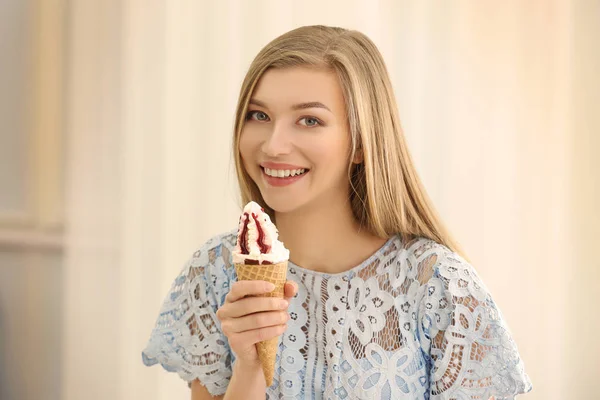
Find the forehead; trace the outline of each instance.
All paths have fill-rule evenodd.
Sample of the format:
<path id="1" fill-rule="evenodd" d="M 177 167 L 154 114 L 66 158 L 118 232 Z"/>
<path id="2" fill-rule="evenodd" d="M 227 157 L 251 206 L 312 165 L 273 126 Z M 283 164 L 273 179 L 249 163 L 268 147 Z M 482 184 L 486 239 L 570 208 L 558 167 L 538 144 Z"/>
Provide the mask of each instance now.
<path id="1" fill-rule="evenodd" d="M 321 102 L 331 109 L 334 113 L 344 111 L 344 98 L 337 74 L 330 70 L 301 67 L 291 67 L 293 68 L 273 69 L 267 70 L 260 79 L 254 91 L 252 98 L 266 103 L 269 108 L 288 108 L 295 104 L 306 102 Z"/>

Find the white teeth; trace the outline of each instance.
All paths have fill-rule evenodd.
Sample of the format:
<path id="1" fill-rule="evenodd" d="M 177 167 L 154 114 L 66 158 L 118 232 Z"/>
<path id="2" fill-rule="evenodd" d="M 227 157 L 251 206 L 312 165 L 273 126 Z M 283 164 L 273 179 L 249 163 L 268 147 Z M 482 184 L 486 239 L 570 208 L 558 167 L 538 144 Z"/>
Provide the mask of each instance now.
<path id="1" fill-rule="evenodd" d="M 265 173 L 270 176 L 275 177 L 283 178 L 286 177 L 295 176 L 303 174 L 306 170 L 305 169 L 289 170 L 278 170 L 266 168 L 264 168 Z"/>

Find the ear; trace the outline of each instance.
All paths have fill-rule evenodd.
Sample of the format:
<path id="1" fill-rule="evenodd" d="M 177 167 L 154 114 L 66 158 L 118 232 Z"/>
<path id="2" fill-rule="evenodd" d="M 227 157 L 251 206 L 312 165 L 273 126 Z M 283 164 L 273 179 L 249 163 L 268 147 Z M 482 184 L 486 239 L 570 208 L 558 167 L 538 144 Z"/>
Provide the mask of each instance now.
<path id="1" fill-rule="evenodd" d="M 361 164 L 364 160 L 364 156 L 363 152 L 361 148 L 357 149 L 354 155 L 352 162 L 355 164 Z"/>

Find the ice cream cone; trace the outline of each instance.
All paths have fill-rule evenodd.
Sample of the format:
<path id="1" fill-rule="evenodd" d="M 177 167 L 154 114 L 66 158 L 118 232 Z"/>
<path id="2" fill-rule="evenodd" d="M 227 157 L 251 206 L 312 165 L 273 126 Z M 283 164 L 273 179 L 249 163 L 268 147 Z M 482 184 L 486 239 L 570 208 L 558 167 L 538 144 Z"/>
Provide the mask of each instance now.
<path id="1" fill-rule="evenodd" d="M 284 298 L 284 287 L 286 280 L 288 260 L 275 264 L 261 264 L 255 265 L 239 263 L 235 263 L 238 280 L 263 280 L 272 283 L 276 286 L 274 290 L 261 296 L 264 297 L 275 297 Z M 258 356 L 262 366 L 267 387 L 272 386 L 274 373 L 276 356 L 278 348 L 279 336 L 269 340 L 257 343 L 256 345 Z"/>

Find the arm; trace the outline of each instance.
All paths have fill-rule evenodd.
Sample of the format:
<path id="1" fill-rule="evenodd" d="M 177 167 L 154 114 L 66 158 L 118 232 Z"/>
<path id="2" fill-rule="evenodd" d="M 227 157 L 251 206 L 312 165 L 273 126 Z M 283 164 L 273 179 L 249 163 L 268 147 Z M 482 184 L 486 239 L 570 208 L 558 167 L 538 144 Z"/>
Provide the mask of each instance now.
<path id="1" fill-rule="evenodd" d="M 451 255 L 444 255 L 436 266 L 435 274 L 428 280 L 420 306 L 420 342 L 433 367 L 430 379 L 431 399 L 479 397 L 483 399 L 512 398 L 516 395 L 529 392 L 531 388 L 530 380 L 524 371 L 524 367 L 517 348 L 499 309 L 472 267 L 467 263 Z"/>
<path id="2" fill-rule="evenodd" d="M 200 383 L 198 379 L 195 379 L 191 384 L 191 400 L 224 400 L 224 395 L 218 396 L 212 396 L 204 386 Z"/>
<path id="3" fill-rule="evenodd" d="M 208 391 L 197 379 L 192 382 L 192 400 L 226 400 L 249 399 L 265 399 L 266 387 L 264 377 L 260 363 L 247 366 L 239 362 L 235 362 L 233 369 L 233 374 L 225 395 L 216 396 L 212 396 Z"/>
<path id="4" fill-rule="evenodd" d="M 262 367 L 259 363 L 253 366 L 251 365 L 246 366 L 241 363 L 237 362 L 234 365 L 232 378 L 225 395 L 224 400 L 252 399 L 261 400 L 265 399 L 266 391 L 266 385 Z"/>

